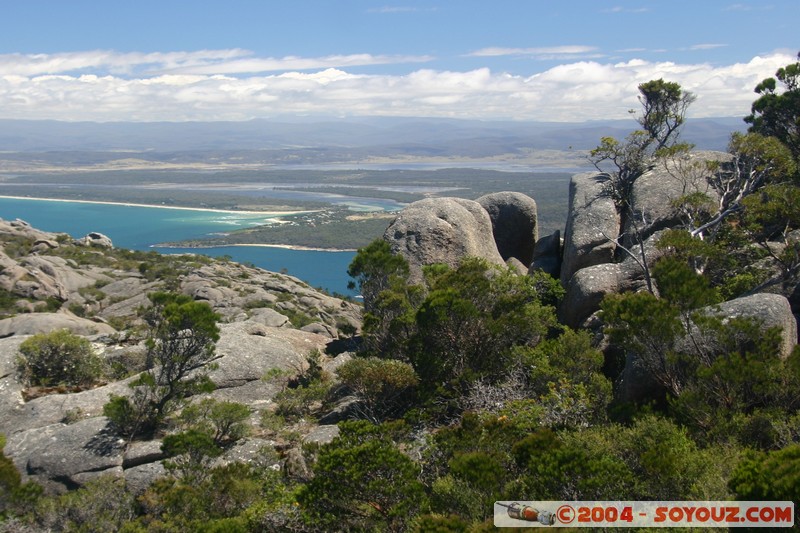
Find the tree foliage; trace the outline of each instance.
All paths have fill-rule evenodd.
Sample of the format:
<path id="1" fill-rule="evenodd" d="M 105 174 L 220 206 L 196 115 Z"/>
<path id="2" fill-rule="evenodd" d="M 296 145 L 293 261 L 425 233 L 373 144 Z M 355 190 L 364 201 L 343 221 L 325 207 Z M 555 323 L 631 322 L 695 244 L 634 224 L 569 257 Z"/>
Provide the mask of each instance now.
<path id="1" fill-rule="evenodd" d="M 638 86 L 640 94 L 638 98 L 642 106 L 642 111 L 637 120 L 648 136 L 656 151 L 669 147 L 673 143 L 685 121 L 685 117 L 688 107 L 696 100 L 696 96 L 690 92 L 683 90 L 679 84 L 658 79 L 643 83 Z"/>
<path id="2" fill-rule="evenodd" d="M 796 160 L 800 160 L 800 61 L 785 66 L 778 69 L 774 77 L 767 78 L 756 86 L 755 92 L 760 95 L 753 103 L 751 107 L 751 114 L 745 118 L 745 122 L 751 124 L 750 131 L 765 136 L 775 138 L 787 146 Z M 778 87 L 779 83 L 783 86 L 783 90 L 779 91 Z"/>
<path id="3" fill-rule="evenodd" d="M 220 446 L 230 445 L 245 437 L 249 432 L 249 426 L 247 422 L 252 411 L 246 404 L 230 401 L 218 401 L 209 397 L 198 402 L 190 404 L 181 411 L 179 418 L 181 423 L 189 429 L 197 429 L 210 435 L 215 445 Z"/>
<path id="4" fill-rule="evenodd" d="M 657 162 L 666 158 L 679 160 L 692 146 L 678 142 L 680 130 L 684 123 L 686 111 L 695 98 L 693 94 L 683 90 L 679 84 L 658 79 L 639 84 L 639 100 L 642 105 L 641 115 L 637 119 L 642 129 L 633 131 L 623 143 L 612 137 L 603 137 L 599 146 L 589 152 L 589 161 L 606 177 L 603 186 L 604 193 L 614 200 L 622 221 L 621 227 L 633 227 L 629 235 L 610 235 L 605 237 L 615 243 L 618 249 L 637 263 L 642 270 L 648 291 L 654 292 L 648 257 L 645 250 L 642 215 L 632 207 L 634 184 L 643 174 L 655 166 Z"/>
<path id="5" fill-rule="evenodd" d="M 388 434 L 379 426 L 373 426 L 367 422 L 340 423 L 341 434 L 321 449 L 314 469 L 315 477 L 299 491 L 298 499 L 305 512 L 316 528 L 329 528 L 363 530 L 378 528 L 389 531 L 401 531 L 408 520 L 423 508 L 426 500 L 422 484 L 417 479 L 418 469 L 411 459 L 398 450 Z"/>
<path id="6" fill-rule="evenodd" d="M 171 293 L 154 293 L 149 296 L 153 305 L 144 315 L 149 328 L 149 335 L 146 341 L 148 369 L 129 385 L 133 390 L 132 396 L 114 396 L 104 407 L 104 412 L 124 435 L 153 432 L 165 418 L 182 406 L 188 397 L 199 392 L 209 392 L 214 387 L 207 373 L 208 366 L 213 361 L 215 344 L 219 337 L 217 322 L 219 316 L 206 303 L 196 302 L 186 295 Z"/>
<path id="7" fill-rule="evenodd" d="M 796 165 L 787 147 L 774 137 L 766 137 L 756 133 L 741 134 L 736 131 L 731 137 L 728 150 L 732 157 L 732 162 L 716 166 L 715 172 L 709 173 L 708 182 L 718 199 L 715 208 L 706 222 L 691 230 L 692 236 L 702 236 L 710 230 L 714 229 L 726 218 L 742 209 L 744 205 L 743 201 L 770 184 L 775 185 L 786 182 L 796 173 Z"/>
<path id="8" fill-rule="evenodd" d="M 512 270 L 489 266 L 484 260 L 467 259 L 456 269 L 437 267 L 427 271 L 429 292 L 414 314 L 415 331 L 410 337 L 407 351 L 409 360 L 420 378 L 422 386 L 431 389 L 457 383 L 462 379 L 471 380 L 480 379 L 501 380 L 514 366 L 513 348 L 517 346 L 534 346 L 544 339 L 549 329 L 556 322 L 553 308 L 541 304 L 539 288 L 531 277 L 517 275 Z"/>
<path id="9" fill-rule="evenodd" d="M 648 170 L 654 166 L 656 158 L 667 150 L 674 149 L 689 106 L 695 99 L 693 94 L 682 89 L 679 84 L 658 79 L 643 83 L 638 86 L 640 102 L 642 106 L 641 115 L 636 118 L 642 129 L 633 131 L 623 143 L 612 137 L 603 137 L 599 146 L 590 151 L 589 160 L 599 170 L 604 171 L 607 164 L 613 165 L 606 183 L 606 191 L 615 201 L 623 213 L 629 206 L 635 181 Z"/>
<path id="10" fill-rule="evenodd" d="M 414 390 L 420 381 L 412 366 L 402 361 L 372 357 L 358 357 L 348 361 L 336 370 L 339 377 L 346 386 L 353 391 L 359 400 L 357 407 L 363 418 L 376 423 L 391 417 L 397 417 L 403 414 L 412 401 Z"/>

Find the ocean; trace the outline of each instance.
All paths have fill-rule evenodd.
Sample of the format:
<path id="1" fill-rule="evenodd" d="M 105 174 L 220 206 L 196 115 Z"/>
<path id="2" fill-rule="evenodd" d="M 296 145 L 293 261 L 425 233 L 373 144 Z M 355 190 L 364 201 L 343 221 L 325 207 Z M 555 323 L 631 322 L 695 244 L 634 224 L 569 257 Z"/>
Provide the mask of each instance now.
<path id="1" fill-rule="evenodd" d="M 46 200 L 0 198 L 0 218 L 7 220 L 21 219 L 44 231 L 66 233 L 78 239 L 91 231 L 106 234 L 117 247 L 139 250 L 155 250 L 161 253 L 197 253 L 212 256 L 228 255 L 235 261 L 246 263 L 274 272 L 285 272 L 304 281 L 313 287 L 347 295 L 355 295 L 347 286 L 349 279 L 346 272 L 355 252 L 300 250 L 254 246 L 236 246 L 212 248 L 151 248 L 155 244 L 193 239 L 244 227 L 262 224 L 271 217 L 262 214 L 232 213 L 208 211 Z"/>

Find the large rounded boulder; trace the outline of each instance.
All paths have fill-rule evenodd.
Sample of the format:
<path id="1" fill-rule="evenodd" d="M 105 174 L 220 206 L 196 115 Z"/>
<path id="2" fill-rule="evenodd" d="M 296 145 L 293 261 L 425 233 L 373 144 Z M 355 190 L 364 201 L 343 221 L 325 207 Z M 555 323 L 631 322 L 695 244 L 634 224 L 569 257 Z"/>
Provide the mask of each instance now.
<path id="1" fill-rule="evenodd" d="M 409 263 L 412 282 L 422 281 L 422 266 L 440 263 L 456 268 L 465 257 L 479 257 L 498 265 L 506 265 L 494 241 L 492 225 L 489 215 L 480 204 L 474 201 L 457 198 L 431 198 L 418 201 L 410 204 L 400 212 L 384 233 L 384 238 L 390 245 L 393 253 L 403 256 Z"/>
<path id="2" fill-rule="evenodd" d="M 533 259 L 535 243 L 538 239 L 537 208 L 535 201 L 531 198 L 521 193 L 513 192 L 499 192 L 480 197 L 476 200 L 488 213 L 492 224 L 494 239 L 498 250 L 503 259 L 507 261 L 512 258 L 519 260 L 527 270 Z"/>

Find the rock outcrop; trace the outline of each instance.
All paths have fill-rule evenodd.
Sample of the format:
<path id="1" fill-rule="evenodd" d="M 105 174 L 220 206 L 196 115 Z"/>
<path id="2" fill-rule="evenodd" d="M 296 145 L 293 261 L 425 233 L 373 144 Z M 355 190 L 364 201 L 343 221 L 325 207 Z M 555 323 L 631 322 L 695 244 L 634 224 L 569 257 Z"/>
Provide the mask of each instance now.
<path id="1" fill-rule="evenodd" d="M 583 327 L 585 323 L 598 309 L 604 297 L 608 294 L 649 290 L 641 260 L 626 255 L 622 261 L 615 263 L 603 263 L 583 268 L 576 272 L 565 287 L 566 291 L 558 310 L 559 320 L 573 328 Z M 645 256 L 651 265 L 664 253 L 656 247 L 656 242 L 662 233 L 655 233 L 644 244 Z M 654 284 L 654 290 L 658 289 Z"/>
<path id="2" fill-rule="evenodd" d="M 489 215 L 478 202 L 456 198 L 438 198 L 420 200 L 409 205 L 400 212 L 384 233 L 384 238 L 391 246 L 392 252 L 403 256 L 409 262 L 412 281 L 422 281 L 422 266 L 438 263 L 442 263 L 456 268 L 465 257 L 480 257 L 494 264 L 501 265 L 505 263 L 495 244 Z"/>
<path id="3" fill-rule="evenodd" d="M 18 315 L 10 318 L 0 320 L 0 337 L 6 337 L 14 335 L 33 335 L 39 333 L 45 333 L 56 330 L 65 329 L 78 335 L 89 336 L 99 334 L 112 334 L 117 332 L 114 328 L 105 323 L 78 317 L 68 312 L 60 312 L 56 313 L 34 313 Z"/>
<path id="4" fill-rule="evenodd" d="M 560 276 L 562 284 L 566 286 L 574 274 L 580 269 L 613 261 L 616 246 L 613 240 L 618 236 L 621 220 L 614 202 L 605 192 L 604 184 L 607 179 L 604 175 L 594 172 L 574 175 L 570 183 L 568 212 L 564 238 L 562 262 Z"/>
<path id="5" fill-rule="evenodd" d="M 81 239 L 77 240 L 76 243 L 80 245 L 90 247 L 113 248 L 113 241 L 107 236 L 98 232 L 90 232 Z"/>
<path id="6" fill-rule="evenodd" d="M 724 321 L 736 317 L 748 317 L 759 321 L 762 330 L 776 327 L 780 328 L 780 357 L 785 359 L 791 354 L 797 342 L 798 328 L 796 319 L 786 298 L 780 295 L 761 293 L 724 302 L 716 306 L 710 306 L 699 310 L 700 314 L 717 317 Z M 643 362 L 632 354 L 627 354 L 625 366 L 617 384 L 617 398 L 623 402 L 634 402 L 650 397 L 653 391 L 661 388 L 649 372 Z M 688 336 L 678 340 L 677 345 L 683 353 L 697 353 L 694 344 L 704 337 L 696 326 L 692 326 L 694 336 Z"/>
<path id="7" fill-rule="evenodd" d="M 707 310 L 717 316 L 727 319 L 738 317 L 748 317 L 760 321 L 764 329 L 775 327 L 781 328 L 781 342 L 780 355 L 783 359 L 788 358 L 797 342 L 798 334 L 797 322 L 787 299 L 781 295 L 765 293 L 758 293 L 750 296 L 739 298 L 725 302 L 719 305 L 719 311 Z"/>
<path id="8" fill-rule="evenodd" d="M 631 266 L 631 253 L 640 256 L 639 242 L 647 242 L 646 260 L 651 264 L 657 257 L 653 236 L 659 231 L 679 224 L 673 202 L 684 196 L 696 192 L 708 194 L 712 200 L 716 197 L 707 184 L 707 161 L 728 161 L 729 154 L 708 151 L 693 153 L 688 159 L 653 168 L 636 180 L 633 188 L 630 208 L 620 214 L 614 201 L 608 193 L 608 175 L 596 172 L 574 175 L 570 184 L 569 204 L 560 277 L 562 284 L 569 292 L 571 287 L 581 287 L 578 294 L 567 297 L 573 302 L 564 307 L 579 305 L 584 309 L 572 315 L 586 316 L 586 309 L 596 311 L 600 298 L 593 297 L 590 304 L 579 295 L 595 294 L 613 271 L 616 282 L 600 292 L 617 292 L 638 288 L 642 269 Z M 623 266 L 590 270 L 573 279 L 584 269 L 589 269 L 599 265 L 620 264 L 629 263 Z M 621 215 L 636 213 L 636 222 Z M 581 320 L 569 319 L 568 324 L 578 324 Z M 605 273 L 601 276 L 597 273 L 601 270 Z"/>
<path id="9" fill-rule="evenodd" d="M 511 257 L 516 259 L 527 269 L 533 260 L 534 248 L 538 239 L 538 231 L 537 208 L 535 201 L 524 194 L 512 192 L 499 192 L 480 197 L 476 200 L 488 213 L 492 224 L 494 240 L 498 250 L 503 260 L 508 261 Z"/>

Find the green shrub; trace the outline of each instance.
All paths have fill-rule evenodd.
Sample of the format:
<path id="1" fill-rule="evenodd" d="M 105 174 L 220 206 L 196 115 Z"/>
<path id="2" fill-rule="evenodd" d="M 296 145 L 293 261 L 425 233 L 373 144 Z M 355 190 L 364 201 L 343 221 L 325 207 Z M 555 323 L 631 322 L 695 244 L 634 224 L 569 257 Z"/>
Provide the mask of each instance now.
<path id="1" fill-rule="evenodd" d="M 404 409 L 410 404 L 411 394 L 419 382 L 419 378 L 410 364 L 395 360 L 368 357 L 352 359 L 337 369 L 337 373 L 344 384 L 348 386 L 357 396 L 360 400 L 360 412 L 366 419 L 377 422 L 389 417 L 401 415 Z"/>
<path id="2" fill-rule="evenodd" d="M 87 483 L 83 488 L 60 495 L 40 500 L 33 513 L 33 518 L 42 531 L 78 531 L 90 533 L 98 533 L 112 531 L 118 531 L 126 524 L 135 517 L 135 496 L 127 490 L 124 480 L 109 475 L 100 477 Z"/>
<path id="3" fill-rule="evenodd" d="M 175 475 L 185 483 L 190 485 L 203 480 L 208 474 L 210 465 L 212 460 L 222 454 L 223 450 L 215 443 L 211 435 L 199 429 L 192 429 L 176 434 L 168 435 L 163 439 L 161 449 L 170 459 L 164 461 L 164 465 L 167 470 Z"/>
<path id="4" fill-rule="evenodd" d="M 89 341 L 66 330 L 59 330 L 48 333 L 37 334 L 23 342 L 19 349 L 21 356 L 18 361 L 18 368 L 25 381 L 31 385 L 40 385 L 44 386 L 60 384 L 71 385 L 87 385 L 96 382 L 102 375 L 102 359 L 95 353 Z"/>
<path id="5" fill-rule="evenodd" d="M 180 420 L 188 426 L 197 428 L 205 431 L 212 436 L 214 443 L 219 446 L 234 443 L 248 434 L 249 428 L 247 421 L 250 415 L 250 409 L 245 405 L 237 402 L 227 401 L 219 401 L 212 399 L 205 399 L 197 403 L 185 407 L 180 416 Z"/>
<path id="6" fill-rule="evenodd" d="M 128 397 L 119 395 L 111 394 L 108 402 L 103 407 L 103 415 L 108 418 L 122 435 L 134 435 L 138 428 L 140 423 L 140 418 L 136 409 Z"/>
<path id="7" fill-rule="evenodd" d="M 5 436 L 0 433 L 0 518 L 3 517 L 6 509 L 10 503 L 10 496 L 20 485 L 21 481 L 21 477 L 12 461 L 4 455 L 3 450 L 5 443 Z"/>
<path id="8" fill-rule="evenodd" d="M 332 384 L 330 377 L 322 368 L 320 361 L 321 354 L 314 349 L 306 355 L 306 367 L 298 370 L 297 374 L 292 377 L 291 373 L 276 369 L 268 372 L 264 379 L 268 380 L 279 379 L 283 381 L 282 385 L 283 389 L 275 396 L 276 406 L 275 415 L 291 423 L 310 415 L 321 407 L 324 401 L 328 397 Z"/>
<path id="9" fill-rule="evenodd" d="M 314 469 L 315 477 L 298 491 L 297 500 L 308 519 L 320 529 L 362 531 L 403 531 L 407 522 L 426 507 L 426 497 L 423 485 L 418 481 L 419 468 L 408 456 L 401 452 L 388 435 L 392 426 L 386 428 L 359 421 L 340 423 L 340 436 L 321 448 Z"/>

